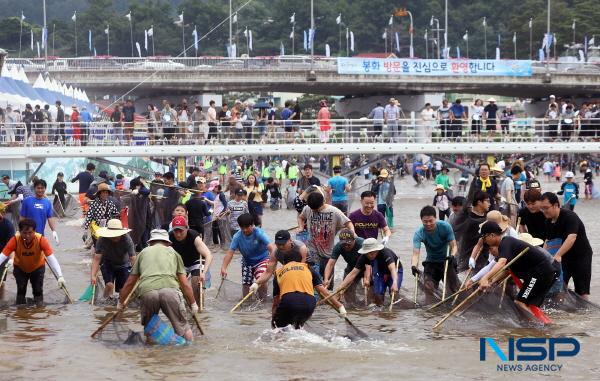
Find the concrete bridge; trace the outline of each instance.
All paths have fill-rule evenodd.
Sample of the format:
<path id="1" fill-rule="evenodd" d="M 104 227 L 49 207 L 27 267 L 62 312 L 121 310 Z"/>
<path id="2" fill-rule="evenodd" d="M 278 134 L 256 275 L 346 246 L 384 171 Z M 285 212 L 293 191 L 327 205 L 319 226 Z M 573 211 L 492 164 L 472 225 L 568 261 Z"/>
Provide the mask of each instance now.
<path id="1" fill-rule="evenodd" d="M 534 64 L 533 76 L 527 77 L 493 76 L 458 76 L 370 75 L 339 74 L 335 59 L 316 59 L 311 66 L 310 60 L 282 61 L 282 58 L 252 59 L 234 59 L 180 58 L 153 60 L 143 59 L 119 59 L 115 58 L 102 61 L 98 59 L 71 59 L 57 60 L 52 64 L 39 64 L 23 65 L 32 81 L 41 72 L 49 72 L 55 79 L 86 89 L 88 94 L 123 94 L 131 90 L 130 94 L 149 96 L 165 94 L 196 94 L 204 92 L 249 91 L 278 91 L 338 95 L 418 94 L 441 92 L 475 93 L 538 98 L 552 94 L 568 96 L 587 96 L 600 95 L 600 67 L 592 64 L 581 65 L 573 64 L 551 64 L 548 71 L 542 64 Z"/>

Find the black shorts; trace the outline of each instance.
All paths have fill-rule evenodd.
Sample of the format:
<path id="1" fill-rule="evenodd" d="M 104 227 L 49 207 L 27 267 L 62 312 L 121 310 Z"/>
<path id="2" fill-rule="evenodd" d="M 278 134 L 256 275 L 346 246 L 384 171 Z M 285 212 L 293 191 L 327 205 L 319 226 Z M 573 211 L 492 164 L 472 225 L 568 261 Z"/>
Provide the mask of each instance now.
<path id="1" fill-rule="evenodd" d="M 493 120 L 486 120 L 486 130 L 489 131 L 495 131 L 496 129 L 496 121 L 495 119 Z"/>
<path id="2" fill-rule="evenodd" d="M 524 280 L 523 285 L 517 295 L 516 300 L 529 305 L 534 305 L 540 307 L 543 303 L 545 298 L 555 281 L 560 271 L 555 271 L 553 272 L 547 272 L 543 274 L 534 274 Z"/>
<path id="3" fill-rule="evenodd" d="M 443 262 L 423 262 L 423 266 L 424 282 L 431 282 L 434 289 L 437 289 L 439 284 L 444 278 L 445 261 Z M 450 262 L 448 266 L 447 289 L 453 292 L 457 290 L 460 286 L 460 282 L 457 275 L 457 272 L 452 262 Z"/>
<path id="4" fill-rule="evenodd" d="M 300 292 L 293 292 L 291 293 L 286 293 L 282 298 L 273 316 L 272 323 L 272 327 L 284 327 L 291 325 L 296 329 L 300 329 L 312 315 L 316 306 L 316 301 L 315 296 Z"/>
<path id="5" fill-rule="evenodd" d="M 589 256 L 580 257 L 575 260 L 572 260 L 563 258 L 561 264 L 562 264 L 563 280 L 566 286 L 568 284 L 570 279 L 573 278 L 575 292 L 580 295 L 590 294 L 590 287 L 592 267 L 592 255 L 587 255 Z"/>
<path id="6" fill-rule="evenodd" d="M 293 132 L 293 126 L 289 125 L 285 125 L 284 128 L 284 132 L 290 133 Z"/>
<path id="7" fill-rule="evenodd" d="M 103 262 L 100 267 L 103 278 L 105 283 L 113 283 L 115 286 L 115 291 L 119 292 L 125 283 L 129 275 L 130 270 L 130 266 L 114 266 L 106 262 Z"/>

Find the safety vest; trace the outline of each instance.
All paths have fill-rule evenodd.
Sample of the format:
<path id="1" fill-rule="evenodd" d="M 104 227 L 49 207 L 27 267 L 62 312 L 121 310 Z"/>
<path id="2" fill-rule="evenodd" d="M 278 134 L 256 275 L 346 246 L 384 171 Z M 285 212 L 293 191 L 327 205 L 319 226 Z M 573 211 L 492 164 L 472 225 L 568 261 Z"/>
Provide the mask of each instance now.
<path id="1" fill-rule="evenodd" d="M 293 165 L 289 167 L 288 172 L 288 178 L 291 180 L 297 180 L 298 178 L 299 169 L 298 168 L 296 165 Z"/>
<path id="2" fill-rule="evenodd" d="M 276 178 L 280 180 L 281 180 L 285 178 L 285 173 L 282 167 L 280 166 L 276 166 L 275 169 Z"/>
<path id="3" fill-rule="evenodd" d="M 208 160 L 205 160 L 204 164 L 204 168 L 205 170 L 209 170 L 212 169 L 213 165 L 213 164 L 212 160 L 206 159 Z"/>
<path id="4" fill-rule="evenodd" d="M 223 164 L 219 166 L 218 173 L 221 175 L 225 175 L 227 172 L 227 168 L 225 164 Z"/>
<path id="5" fill-rule="evenodd" d="M 313 295 L 314 291 L 312 279 L 312 275 L 307 264 L 298 262 L 289 262 L 279 269 L 277 270 L 276 277 L 280 291 L 280 296 L 293 292 L 300 292 Z"/>
<path id="6" fill-rule="evenodd" d="M 16 246 L 14 261 L 14 266 L 18 267 L 25 272 L 28 273 L 32 272 L 45 265 L 45 255 L 41 248 L 40 242 L 42 238 L 42 234 L 36 233 L 35 234 L 33 241 L 30 247 L 26 247 L 19 233 L 15 234 Z"/>
<path id="7" fill-rule="evenodd" d="M 270 176 L 270 168 L 269 166 L 265 166 L 262 170 L 262 177 L 265 178 L 269 178 Z"/>

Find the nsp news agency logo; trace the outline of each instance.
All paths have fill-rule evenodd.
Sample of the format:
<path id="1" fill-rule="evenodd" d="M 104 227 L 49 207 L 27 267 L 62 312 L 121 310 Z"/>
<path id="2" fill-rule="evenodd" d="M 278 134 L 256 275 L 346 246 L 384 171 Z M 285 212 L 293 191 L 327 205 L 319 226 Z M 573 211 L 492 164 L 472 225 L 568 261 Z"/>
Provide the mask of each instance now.
<path id="1" fill-rule="evenodd" d="M 492 338 L 480 338 L 480 361 L 486 361 L 493 360 L 491 356 L 489 359 L 486 353 L 486 349 L 490 348 L 496 359 L 500 361 L 496 366 L 496 371 L 507 372 L 558 372 L 562 370 L 563 364 L 558 362 L 562 358 L 575 357 L 580 351 L 580 344 L 577 339 L 569 337 L 559 337 L 555 338 L 509 338 L 505 350 Z"/>

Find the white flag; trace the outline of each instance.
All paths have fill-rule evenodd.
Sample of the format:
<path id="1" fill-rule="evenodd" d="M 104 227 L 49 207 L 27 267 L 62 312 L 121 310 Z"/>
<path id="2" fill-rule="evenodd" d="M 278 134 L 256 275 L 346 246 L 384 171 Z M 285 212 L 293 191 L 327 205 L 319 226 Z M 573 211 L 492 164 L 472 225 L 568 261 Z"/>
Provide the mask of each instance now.
<path id="1" fill-rule="evenodd" d="M 482 24 L 485 28 L 487 26 L 486 19 L 486 17 L 483 17 L 483 21 Z"/>
<path id="2" fill-rule="evenodd" d="M 295 22 L 295 11 L 290 18 L 290 23 L 294 24 Z"/>
<path id="3" fill-rule="evenodd" d="M 25 20 L 26 18 L 23 13 L 23 12 L 22 10 L 21 21 L 21 22 Z"/>
<path id="4" fill-rule="evenodd" d="M 31 30 L 31 49 L 33 52 L 34 48 L 34 43 L 33 30 Z"/>
<path id="5" fill-rule="evenodd" d="M 529 29 L 533 28 L 532 27 L 532 18 L 530 18 L 529 23 Z"/>
<path id="6" fill-rule="evenodd" d="M 538 61 L 544 61 L 545 59 L 545 53 L 543 48 L 541 49 L 539 49 L 538 53 L 539 57 Z"/>
<path id="7" fill-rule="evenodd" d="M 92 52 L 92 34 L 91 30 L 88 30 L 88 47 L 90 52 Z"/>
<path id="8" fill-rule="evenodd" d="M 148 51 L 148 33 L 146 29 L 144 32 L 144 46 L 146 51 Z"/>
<path id="9" fill-rule="evenodd" d="M 391 15 L 389 19 L 389 20 L 388 24 L 391 25 L 393 25 L 393 15 Z"/>
<path id="10" fill-rule="evenodd" d="M 247 39 L 248 35 L 248 31 L 247 26 L 243 32 L 245 38 L 246 37 Z"/>
<path id="11" fill-rule="evenodd" d="M 294 32 L 293 29 L 290 33 L 290 34 L 289 38 L 292 39 L 294 38 Z"/>
<path id="12" fill-rule="evenodd" d="M 75 22 L 77 18 L 76 15 L 76 11 L 75 11 L 71 19 Z"/>
<path id="13" fill-rule="evenodd" d="M 248 47 L 251 52 L 253 49 L 253 41 L 252 30 L 249 30 L 248 33 L 249 34 L 248 41 Z"/>
<path id="14" fill-rule="evenodd" d="M 125 16 L 129 21 L 131 21 L 131 11 L 126 15 Z"/>
<path id="15" fill-rule="evenodd" d="M 595 36 L 591 38 L 588 43 L 590 46 L 594 46 L 595 44 Z"/>
<path id="16" fill-rule="evenodd" d="M 400 45 L 399 34 L 397 31 L 395 34 L 396 50 L 398 52 L 400 52 Z"/>
<path id="17" fill-rule="evenodd" d="M 305 51 L 308 51 L 308 46 L 307 33 L 305 29 L 303 32 L 303 46 Z"/>
<path id="18" fill-rule="evenodd" d="M 458 45 L 456 48 L 457 55 L 457 59 L 460 59 L 461 58 L 460 51 L 460 49 Z"/>
<path id="19" fill-rule="evenodd" d="M 37 45 L 37 53 L 39 59 L 41 57 L 40 50 L 40 45 L 39 41 L 36 41 Z"/>
<path id="20" fill-rule="evenodd" d="M 469 37 L 468 36 L 468 31 L 466 31 L 462 38 L 463 38 L 464 41 L 468 41 Z"/>
<path id="21" fill-rule="evenodd" d="M 104 31 L 104 33 L 108 35 L 109 33 L 109 25 L 107 25 L 107 27 Z"/>
<path id="22" fill-rule="evenodd" d="M 148 29 L 147 33 L 149 37 L 153 37 L 153 27 L 152 25 L 150 29 Z"/>
<path id="23" fill-rule="evenodd" d="M 576 28 L 576 22 L 574 19 L 572 25 L 572 30 L 575 30 Z"/>
<path id="24" fill-rule="evenodd" d="M 194 47 L 197 52 L 198 50 L 198 36 L 196 27 L 195 25 L 193 32 L 192 31 L 192 35 L 194 38 Z"/>
<path id="25" fill-rule="evenodd" d="M 354 51 L 355 46 L 354 41 L 354 35 L 353 31 L 350 31 L 350 49 L 353 53 Z"/>
<path id="26" fill-rule="evenodd" d="M 237 23 L 238 19 L 237 14 L 236 12 L 233 16 L 232 21 L 232 23 Z M 181 15 L 181 19 L 183 18 Z"/>
<path id="27" fill-rule="evenodd" d="M 47 30 L 48 29 L 44 28 L 42 30 L 42 45 L 41 43 L 42 48 L 45 48 L 47 43 Z"/>
<path id="28" fill-rule="evenodd" d="M 283 42 L 280 42 L 280 56 L 284 56 L 285 55 L 285 51 Z"/>
<path id="29" fill-rule="evenodd" d="M 340 25 L 342 20 L 341 19 L 341 12 L 336 19 L 336 24 Z"/>
<path id="30" fill-rule="evenodd" d="M 496 47 L 496 53 L 495 58 L 496 60 L 500 60 L 500 47 Z"/>
<path id="31" fill-rule="evenodd" d="M 516 32 L 514 32 L 512 41 L 514 45 L 515 44 L 516 44 L 517 39 L 517 35 Z"/>
<path id="32" fill-rule="evenodd" d="M 382 35 L 382 39 L 386 39 L 387 37 L 387 31 L 386 29 Z"/>
<path id="33" fill-rule="evenodd" d="M 139 42 L 136 42 L 135 44 L 138 52 L 138 56 L 141 58 L 142 57 L 141 52 L 141 48 Z"/>
<path id="34" fill-rule="evenodd" d="M 330 48 L 329 44 L 325 44 L 325 55 L 326 57 L 330 57 Z"/>
<path id="35" fill-rule="evenodd" d="M 94 46 L 94 57 L 98 56 L 97 55 L 96 49 Z"/>
<path id="36" fill-rule="evenodd" d="M 426 30 L 424 35 L 424 39 L 427 40 L 428 40 L 428 31 Z"/>

